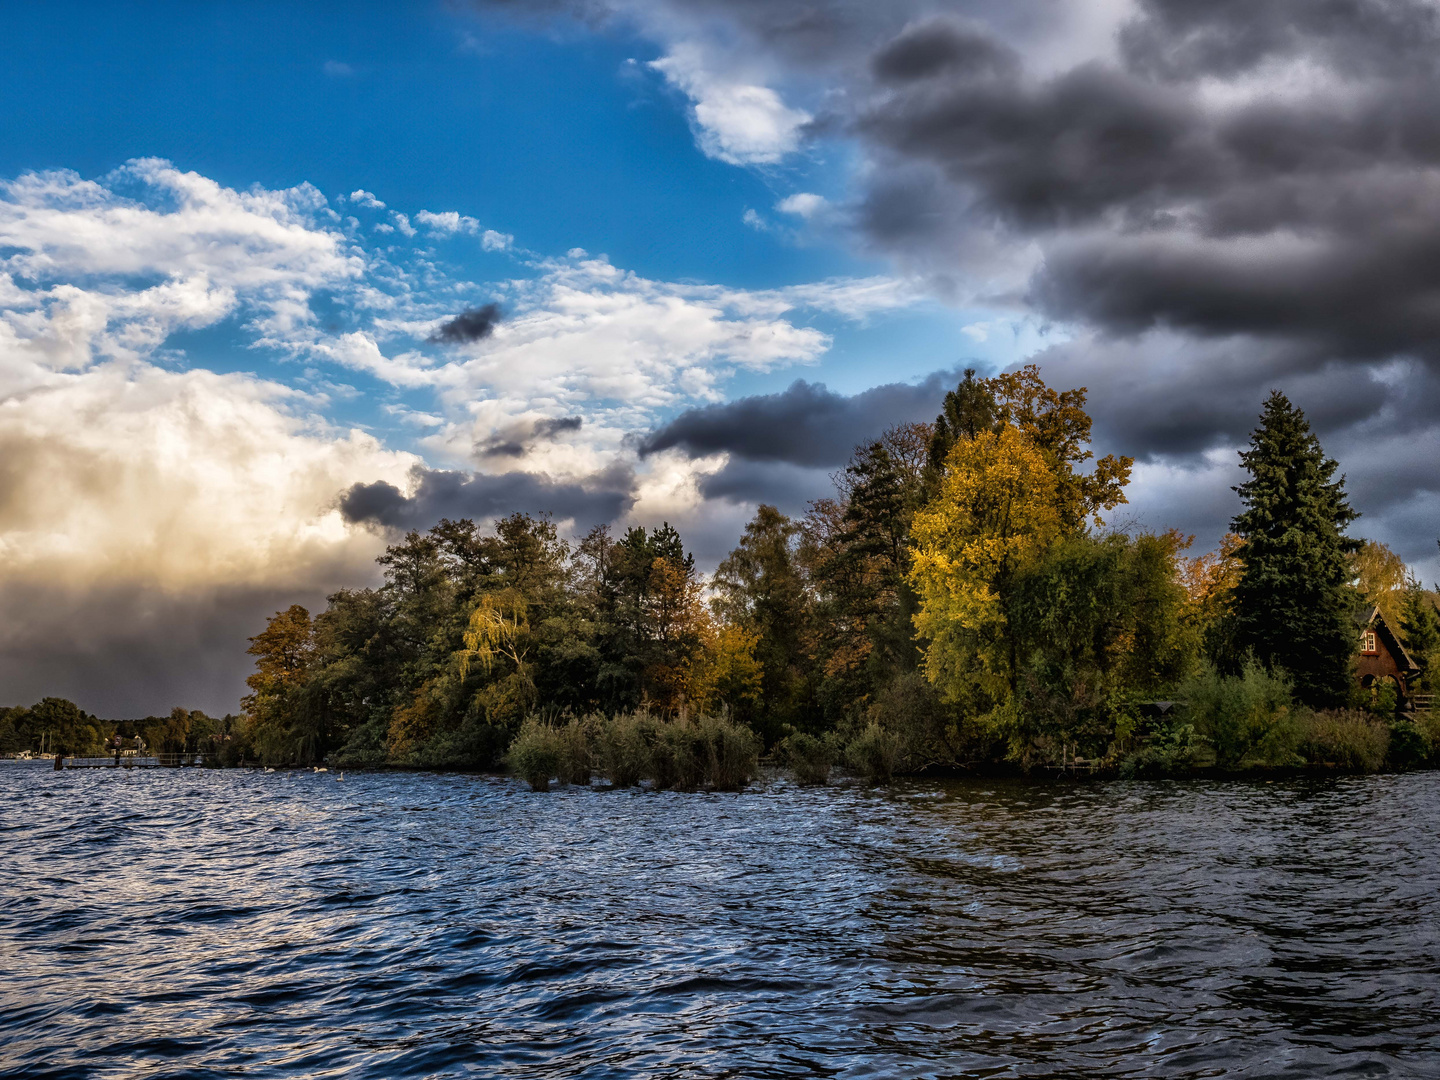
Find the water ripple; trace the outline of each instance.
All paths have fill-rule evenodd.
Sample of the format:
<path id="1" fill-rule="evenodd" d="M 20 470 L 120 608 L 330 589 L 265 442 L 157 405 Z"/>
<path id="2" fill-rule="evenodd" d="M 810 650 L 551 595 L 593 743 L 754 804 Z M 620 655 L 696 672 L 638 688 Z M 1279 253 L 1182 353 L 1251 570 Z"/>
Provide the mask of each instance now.
<path id="1" fill-rule="evenodd" d="M 966 782 L 803 790 L 776 779 L 738 796 L 568 789 L 537 797 L 505 778 L 351 774 L 342 786 L 325 774 L 177 771 L 61 772 L 18 763 L 0 767 L 0 1074 L 35 1077 L 994 1077 L 1440 1076 L 1439 774 L 1275 783 L 1115 783 L 1069 786 Z"/>

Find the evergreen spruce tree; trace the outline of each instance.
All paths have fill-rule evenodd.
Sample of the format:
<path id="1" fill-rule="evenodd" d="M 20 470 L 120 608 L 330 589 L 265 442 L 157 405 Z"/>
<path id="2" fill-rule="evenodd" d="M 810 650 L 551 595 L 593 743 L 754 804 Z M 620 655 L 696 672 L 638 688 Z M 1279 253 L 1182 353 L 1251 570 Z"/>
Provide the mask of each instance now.
<path id="1" fill-rule="evenodd" d="M 986 379 L 977 379 L 975 368 L 967 368 L 961 381 L 954 390 L 947 392 L 941 412 L 934 423 L 928 450 L 926 484 L 933 491 L 944 471 L 945 460 L 957 440 L 974 438 L 982 431 L 993 429 L 997 418 L 997 404 L 994 393 Z"/>
<path id="2" fill-rule="evenodd" d="M 1431 668 L 1440 649 L 1440 624 L 1434 604 L 1412 572 L 1407 579 L 1401 609 L 1399 627 L 1402 641 L 1411 658 L 1421 668 L 1421 683 L 1426 691 L 1433 690 Z"/>
<path id="3" fill-rule="evenodd" d="M 1234 592 L 1235 636 L 1241 652 L 1248 650 L 1269 667 L 1281 669 L 1292 678 L 1298 698 L 1310 706 L 1321 707 L 1342 703 L 1350 688 L 1350 670 L 1357 634 L 1351 619 L 1357 596 L 1350 584 L 1349 557 L 1361 544 L 1343 535 L 1343 530 L 1360 515 L 1346 503 L 1343 477 L 1333 479 L 1338 464 L 1324 453 L 1303 414 L 1277 390 L 1265 402 L 1260 424 L 1240 458 L 1251 478 L 1236 488 L 1246 508 L 1231 524 L 1245 542 L 1238 552 L 1243 567 Z"/>

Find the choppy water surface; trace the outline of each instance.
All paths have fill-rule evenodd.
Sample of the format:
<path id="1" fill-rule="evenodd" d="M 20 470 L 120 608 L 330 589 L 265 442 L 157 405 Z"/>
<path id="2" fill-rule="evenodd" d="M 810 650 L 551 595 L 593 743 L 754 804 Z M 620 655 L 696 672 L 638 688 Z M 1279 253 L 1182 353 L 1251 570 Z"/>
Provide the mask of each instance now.
<path id="1" fill-rule="evenodd" d="M 669 1077 L 1216 1076 L 1440 1076 L 1439 774 L 1298 783 L 1032 785 L 1006 782 L 925 783 L 880 792 L 854 786 L 802 791 L 776 779 L 737 796 L 567 790 L 534 796 L 513 780 L 484 777 L 182 771 L 62 772 L 20 763 L 0 768 L 0 1072 L 20 1076 Z"/>

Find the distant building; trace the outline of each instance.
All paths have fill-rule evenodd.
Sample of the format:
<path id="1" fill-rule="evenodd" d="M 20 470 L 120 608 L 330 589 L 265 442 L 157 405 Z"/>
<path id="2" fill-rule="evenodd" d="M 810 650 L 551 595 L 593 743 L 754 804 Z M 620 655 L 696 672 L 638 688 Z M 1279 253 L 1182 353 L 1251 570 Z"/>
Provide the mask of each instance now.
<path id="1" fill-rule="evenodd" d="M 1354 618 L 1359 634 L 1359 646 L 1356 673 L 1363 688 L 1376 689 L 1387 681 L 1395 686 L 1398 706 L 1405 708 L 1411 703 L 1420 671 L 1384 618 L 1378 607 L 1371 605 L 1357 611 Z"/>

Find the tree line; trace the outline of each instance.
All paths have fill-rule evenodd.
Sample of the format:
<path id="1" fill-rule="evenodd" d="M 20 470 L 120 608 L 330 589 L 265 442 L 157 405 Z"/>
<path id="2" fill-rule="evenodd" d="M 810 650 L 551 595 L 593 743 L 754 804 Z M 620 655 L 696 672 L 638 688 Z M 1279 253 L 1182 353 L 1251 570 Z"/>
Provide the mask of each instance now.
<path id="1" fill-rule="evenodd" d="M 67 756 L 92 756 L 105 754 L 108 740 L 118 733 L 129 749 L 137 737 L 150 753 L 203 753 L 215 755 L 223 764 L 238 764 L 246 748 L 249 728 L 245 717 L 233 714 L 217 719 L 201 711 L 175 707 L 167 716 L 150 716 L 140 719 L 108 720 L 87 712 L 65 698 L 47 697 L 28 707 L 0 707 L 0 754 L 49 752 Z"/>
<path id="2" fill-rule="evenodd" d="M 464 519 L 409 533 L 382 554 L 378 587 L 339 590 L 317 616 L 297 605 L 276 614 L 250 642 L 256 665 L 242 714 L 225 732 L 232 750 L 267 762 L 480 769 L 500 763 L 523 725 L 535 744 L 537 726 L 567 727 L 567 718 L 651 716 L 625 730 L 721 715 L 791 761 L 799 774 L 820 779 L 841 759 L 874 776 L 934 766 L 1031 768 L 1080 762 L 1135 773 L 1311 764 L 1356 768 L 1428 761 L 1437 741 L 1428 716 L 1394 718 L 1393 703 L 1361 689 L 1353 677 L 1359 604 L 1379 603 L 1429 679 L 1440 658 L 1435 600 L 1384 546 L 1347 535 L 1358 516 L 1304 414 L 1277 391 L 1269 397 L 1241 460 L 1247 472 L 1231 532 L 1216 551 L 1191 555 L 1191 537 L 1116 526 L 1134 461 L 1117 455 L 1094 459 L 1085 389 L 1055 390 L 1030 366 L 984 379 L 968 370 L 933 423 L 901 425 L 858 447 L 833 489 L 798 519 L 762 504 L 712 578 L 703 579 L 676 528 L 595 529 L 571 543 L 548 517 L 516 513 L 483 527 Z M 1156 711 L 1159 699 L 1183 699 L 1190 707 Z"/>

